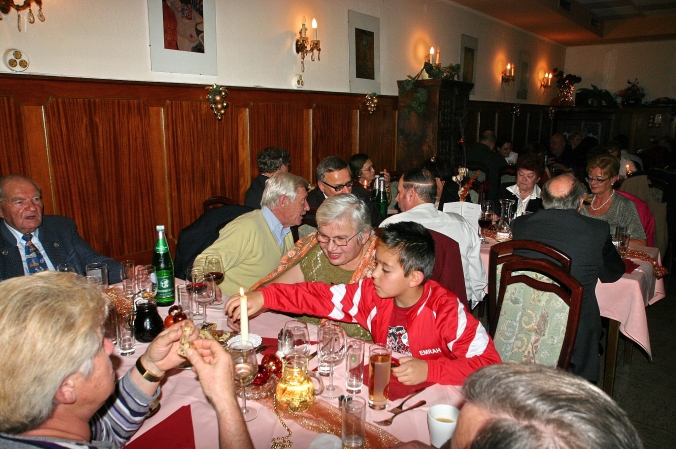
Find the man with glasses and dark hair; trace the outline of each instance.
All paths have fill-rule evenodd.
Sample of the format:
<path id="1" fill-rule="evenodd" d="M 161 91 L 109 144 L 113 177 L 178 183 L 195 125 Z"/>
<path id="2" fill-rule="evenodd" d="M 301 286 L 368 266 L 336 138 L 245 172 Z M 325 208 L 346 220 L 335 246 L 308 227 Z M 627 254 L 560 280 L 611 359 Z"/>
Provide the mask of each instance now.
<path id="1" fill-rule="evenodd" d="M 307 199 L 311 209 L 317 209 L 326 198 L 341 194 L 350 194 L 354 183 L 347 163 L 339 157 L 331 156 L 321 161 L 317 167 L 316 171 L 317 187 L 309 192 Z M 366 190 L 353 193 L 368 206 L 372 226 L 376 227 L 382 222 L 384 217 L 380 215 L 379 211 L 373 208 L 371 200 Z"/>
<path id="2" fill-rule="evenodd" d="M 514 239 L 534 240 L 553 246 L 571 258 L 571 275 L 583 285 L 584 290 L 577 334 L 569 370 L 574 373 L 594 383 L 599 380 L 599 355 L 598 351 L 601 334 L 601 323 L 600 312 L 595 293 L 597 281 L 608 283 L 618 281 L 626 269 L 612 242 L 607 222 L 583 216 L 579 212 L 587 193 L 585 186 L 577 180 L 572 173 L 565 173 L 547 181 L 542 190 L 542 201 L 544 209 L 532 214 L 519 217 L 514 220 L 512 230 Z M 532 255 L 524 253 L 528 258 Z"/>

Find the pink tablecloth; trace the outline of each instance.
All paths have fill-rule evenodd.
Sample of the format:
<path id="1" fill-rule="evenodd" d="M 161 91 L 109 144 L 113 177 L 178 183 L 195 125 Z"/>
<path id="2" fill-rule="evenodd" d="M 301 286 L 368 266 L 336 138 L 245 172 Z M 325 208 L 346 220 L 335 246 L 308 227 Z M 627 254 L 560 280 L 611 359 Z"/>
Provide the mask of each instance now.
<path id="1" fill-rule="evenodd" d="M 192 421 L 195 437 L 195 447 L 201 449 L 218 448 L 218 433 L 215 413 L 203 394 L 195 374 L 190 370 L 172 370 L 162 382 L 161 408 L 155 416 L 146 421 L 134 437 L 136 438 L 168 417 L 182 406 L 190 404 L 192 412 Z M 460 387 L 437 385 L 429 387 L 417 396 L 427 401 L 426 405 L 407 414 L 399 424 L 384 429 L 402 441 L 419 440 L 429 444 L 429 436 L 426 415 L 430 407 L 436 404 L 448 404 L 459 406 L 463 400 Z M 247 400 L 247 405 L 256 408 L 259 413 L 257 418 L 247 423 L 248 428 L 256 448 L 269 448 L 271 438 L 286 435 L 285 431 L 273 413 L 263 406 Z M 268 312 L 250 321 L 251 332 L 266 337 L 276 337 L 279 331 L 290 318 L 284 315 Z M 292 421 L 285 421 L 293 433 L 292 439 L 295 448 L 307 448 L 317 434 L 304 429 Z M 129 357 L 120 357 L 115 349 L 112 357 L 118 376 L 122 376 L 135 362 L 137 357 L 144 353 L 147 344 L 137 344 L 137 353 Z M 219 329 L 227 329 L 222 306 L 208 309 L 209 322 L 217 323 Z M 387 412 L 367 409 L 366 415 L 367 421 L 371 422 L 384 419 L 391 415 Z M 345 388 L 344 363 L 335 368 L 334 384 Z M 310 339 L 316 341 L 316 328 L 311 326 Z M 337 399 L 326 399 L 331 404 L 337 407 Z M 367 389 L 364 387 L 360 396 L 367 398 Z M 316 367 L 317 358 L 310 362 L 310 368 Z M 160 310 L 161 315 L 166 315 L 166 310 Z"/>
<path id="2" fill-rule="evenodd" d="M 596 288 L 596 294 L 602 316 L 618 321 L 620 325 L 620 331 L 642 347 L 651 358 L 651 350 L 647 319 L 645 307 L 658 301 L 665 296 L 664 279 L 656 279 L 652 272 L 652 267 L 650 263 L 638 260 L 632 260 L 640 266 L 630 274 L 624 274 L 621 279 L 614 283 L 603 284 L 599 281 Z M 490 246 L 496 242 L 492 241 L 481 246 L 481 254 L 482 262 L 488 272 Z M 661 257 L 658 249 L 651 247 L 633 247 L 640 250 L 655 258 L 661 263 Z"/>

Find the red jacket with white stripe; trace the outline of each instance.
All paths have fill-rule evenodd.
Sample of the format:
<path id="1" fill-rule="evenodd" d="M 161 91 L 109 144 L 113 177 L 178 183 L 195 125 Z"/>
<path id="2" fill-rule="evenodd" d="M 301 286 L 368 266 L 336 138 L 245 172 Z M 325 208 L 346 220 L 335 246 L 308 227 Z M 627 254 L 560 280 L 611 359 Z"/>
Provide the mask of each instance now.
<path id="1" fill-rule="evenodd" d="M 502 362 L 492 340 L 478 320 L 461 304 L 456 295 L 446 290 L 436 282 L 431 280 L 426 282 L 421 299 L 408 310 L 406 327 L 411 356 L 428 362 L 428 381 L 443 384 L 460 385 L 468 375 L 483 366 Z M 345 285 L 329 285 L 317 282 L 309 282 L 291 285 L 274 284 L 262 289 L 265 307 L 281 311 L 325 317 L 338 321 L 358 323 L 371 331 L 375 343 L 386 343 L 389 324 L 394 306 L 393 298 L 380 298 L 376 293 L 372 279 L 368 278 L 355 284 Z"/>

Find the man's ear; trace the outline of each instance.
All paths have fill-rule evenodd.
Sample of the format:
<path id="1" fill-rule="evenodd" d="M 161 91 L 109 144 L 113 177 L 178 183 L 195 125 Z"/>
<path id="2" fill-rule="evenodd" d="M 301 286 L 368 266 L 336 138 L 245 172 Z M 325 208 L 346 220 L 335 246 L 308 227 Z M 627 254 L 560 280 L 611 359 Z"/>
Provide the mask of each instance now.
<path id="1" fill-rule="evenodd" d="M 289 205 L 290 202 L 288 196 L 284 194 L 281 194 L 278 200 L 278 206 L 279 208 L 283 208 Z"/>
<path id="2" fill-rule="evenodd" d="M 424 273 L 418 270 L 413 270 L 409 275 L 409 288 L 413 288 L 418 286 L 422 284 L 424 280 Z"/>
<path id="3" fill-rule="evenodd" d="M 320 180 L 319 182 L 318 180 L 316 189 L 317 188 L 323 193 L 325 193 L 325 189 L 326 187 Z"/>
<path id="4" fill-rule="evenodd" d="M 55 400 L 60 403 L 65 404 L 72 404 L 77 400 L 77 396 L 75 391 L 76 381 L 76 376 L 82 376 L 78 373 L 74 373 L 67 377 L 62 383 L 57 390 L 55 396 Z"/>

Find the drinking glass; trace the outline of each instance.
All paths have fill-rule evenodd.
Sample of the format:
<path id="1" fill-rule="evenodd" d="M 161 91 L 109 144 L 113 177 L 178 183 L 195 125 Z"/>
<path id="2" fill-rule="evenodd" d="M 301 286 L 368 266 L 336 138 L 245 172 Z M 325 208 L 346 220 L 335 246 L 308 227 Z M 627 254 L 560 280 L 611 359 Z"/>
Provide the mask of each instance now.
<path id="1" fill-rule="evenodd" d="M 121 279 L 122 281 L 128 279 L 134 279 L 135 269 L 135 262 L 132 260 L 126 260 L 122 262 L 121 263 L 122 267 L 121 272 Z"/>
<path id="2" fill-rule="evenodd" d="M 258 416 L 258 411 L 254 409 L 248 409 L 246 405 L 246 387 L 253 382 L 257 374 L 258 366 L 254 345 L 250 342 L 236 342 L 226 347 L 233 360 L 234 366 L 234 379 L 242 388 L 242 405 L 241 410 L 245 421 L 250 421 L 254 419 Z"/>
<path id="3" fill-rule="evenodd" d="M 136 269 L 135 278 L 135 291 L 144 299 L 153 301 L 157 292 L 158 286 L 155 268 L 151 265 L 146 265 Z"/>
<path id="4" fill-rule="evenodd" d="M 345 355 L 346 350 L 344 329 L 334 324 L 324 324 L 318 328 L 318 354 L 320 362 L 325 363 L 329 365 L 329 385 L 325 388 L 323 396 L 330 398 L 338 397 L 342 389 L 333 385 L 333 376 L 334 366 L 342 361 Z"/>
<path id="5" fill-rule="evenodd" d="M 290 344 L 283 346 L 282 351 L 285 356 L 294 353 L 306 356 L 310 354 L 310 341 L 307 323 L 296 320 L 286 321 L 284 326 L 283 337 L 283 341 L 290 341 Z"/>
<path id="6" fill-rule="evenodd" d="M 365 419 L 366 402 L 363 398 L 356 396 L 350 396 L 341 404 L 342 432 L 342 444 L 343 448 L 364 448 L 366 426 Z"/>
<path id="7" fill-rule="evenodd" d="M 389 387 L 391 368 L 392 353 L 391 349 L 381 344 L 375 344 L 370 347 L 369 356 L 369 381 L 368 386 L 369 392 L 369 407 L 376 410 L 384 410 L 387 406 L 389 394 Z"/>
<path id="8" fill-rule="evenodd" d="M 212 275 L 208 274 L 203 274 L 199 271 L 193 270 L 190 275 L 191 281 L 191 288 L 193 297 L 196 303 L 202 306 L 202 324 L 207 323 L 207 306 L 213 302 L 215 298 L 215 289 L 218 288 Z"/>
<path id="9" fill-rule="evenodd" d="M 223 269 L 223 265 L 221 257 L 217 255 L 210 254 L 206 256 L 204 264 L 204 273 L 212 275 L 216 283 L 219 284 L 223 281 L 224 277 Z M 215 305 L 220 305 L 225 302 L 221 299 L 212 303 Z"/>
<path id="10" fill-rule="evenodd" d="M 350 394 L 356 394 L 360 393 L 363 386 L 364 370 L 364 341 L 350 338 L 347 340 L 346 365 L 346 391 Z"/>
<path id="11" fill-rule="evenodd" d="M 185 285 L 176 285 L 176 296 L 177 302 L 182 308 L 188 319 L 193 320 L 196 315 L 199 314 L 199 306 L 194 301 L 193 295 L 189 293 Z"/>
<path id="12" fill-rule="evenodd" d="M 108 269 L 107 264 L 103 263 L 94 263 L 86 265 L 86 276 L 97 276 L 101 279 L 104 290 L 108 287 Z"/>
<path id="13" fill-rule="evenodd" d="M 63 263 L 62 264 L 58 264 L 56 267 L 56 271 L 59 272 L 72 272 L 77 273 L 77 270 L 73 263 Z"/>
<path id="14" fill-rule="evenodd" d="M 485 229 L 489 229 L 492 224 L 493 218 L 493 202 L 489 200 L 482 202 L 481 207 L 481 213 L 479 219 L 479 234 L 481 243 L 485 243 Z"/>

